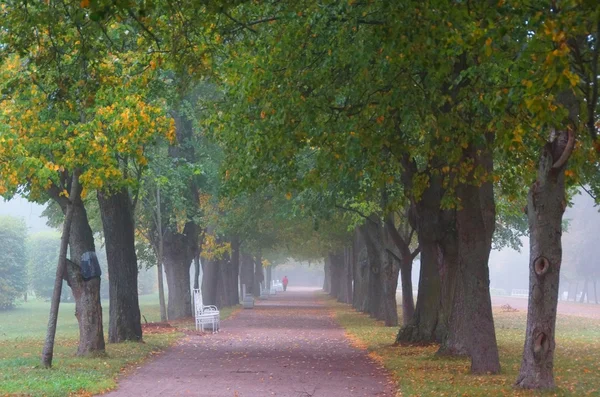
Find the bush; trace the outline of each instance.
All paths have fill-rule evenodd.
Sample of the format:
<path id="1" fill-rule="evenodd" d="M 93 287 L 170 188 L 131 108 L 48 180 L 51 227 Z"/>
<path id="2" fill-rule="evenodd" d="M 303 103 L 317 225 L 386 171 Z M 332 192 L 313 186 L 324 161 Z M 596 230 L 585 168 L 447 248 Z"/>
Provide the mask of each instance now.
<path id="1" fill-rule="evenodd" d="M 7 216 L 0 216 L 0 309 L 5 309 L 13 307 L 17 298 L 25 293 L 27 284 L 26 261 L 27 261 L 25 243 L 27 235 L 26 226 L 24 219 Z"/>

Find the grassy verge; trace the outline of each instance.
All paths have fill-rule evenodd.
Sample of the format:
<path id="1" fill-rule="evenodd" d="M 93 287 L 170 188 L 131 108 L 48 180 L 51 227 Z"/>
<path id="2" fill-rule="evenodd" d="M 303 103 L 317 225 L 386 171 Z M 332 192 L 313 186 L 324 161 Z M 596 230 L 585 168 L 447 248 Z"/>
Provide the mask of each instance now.
<path id="1" fill-rule="evenodd" d="M 184 335 L 182 331 L 195 328 L 192 319 L 176 322 L 176 328 L 146 332 L 144 336 L 144 343 L 107 344 L 106 355 L 102 357 L 88 358 L 75 357 L 78 339 L 77 321 L 74 317 L 74 304 L 61 304 L 54 357 L 53 368 L 49 370 L 40 368 L 40 356 L 45 334 L 49 306 L 47 302 L 33 301 L 20 304 L 15 310 L 0 312 L 0 395 L 55 396 L 80 395 L 90 395 L 103 392 L 116 387 L 116 377 L 127 368 L 138 365 L 145 359 L 167 348 Z M 140 305 L 141 313 L 148 322 L 160 321 L 157 296 L 140 296 Z M 225 319 L 240 309 L 228 308 L 221 311 L 221 318 Z M 103 302 L 105 327 L 106 332 L 108 317 L 108 302 Z"/>
<path id="2" fill-rule="evenodd" d="M 437 346 L 421 347 L 406 347 L 392 346 L 397 331 L 397 327 L 387 327 L 363 314 L 355 311 L 347 305 L 340 304 L 329 298 L 324 298 L 332 309 L 337 321 L 345 330 L 352 343 L 359 347 L 367 349 L 371 357 L 380 362 L 388 369 L 398 384 L 400 396 L 537 396 L 541 395 L 572 396 L 600 396 L 600 321 L 570 316 L 559 316 L 557 322 L 557 347 L 555 361 L 555 376 L 558 388 L 554 391 L 545 393 L 517 390 L 512 387 L 518 373 L 524 341 L 526 313 L 520 312 L 503 312 L 499 309 L 494 311 L 494 317 L 502 368 L 502 374 L 491 376 L 475 376 L 469 374 L 470 362 L 466 359 L 436 357 Z"/>

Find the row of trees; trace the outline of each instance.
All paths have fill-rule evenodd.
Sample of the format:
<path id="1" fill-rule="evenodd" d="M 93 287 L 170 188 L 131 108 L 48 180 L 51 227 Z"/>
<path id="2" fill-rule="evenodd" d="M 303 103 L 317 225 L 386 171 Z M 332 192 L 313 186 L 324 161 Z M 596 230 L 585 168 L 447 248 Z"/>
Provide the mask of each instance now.
<path id="1" fill-rule="evenodd" d="M 98 279 L 84 280 L 78 267 L 82 254 L 95 251 L 90 209 L 96 207 L 106 243 L 110 297 L 109 341 L 141 340 L 137 286 L 136 234 L 168 276 L 170 318 L 191 314 L 189 265 L 204 266 L 203 289 L 205 303 L 236 304 L 238 274 L 257 294 L 264 259 L 284 251 L 304 260 L 326 255 L 326 288 L 341 299 L 396 325 L 395 294 L 398 272 L 402 276 L 404 324 L 396 339 L 401 342 L 440 343 L 442 353 L 470 355 L 473 373 L 498 373 L 500 367 L 490 300 L 488 258 L 493 245 L 516 244 L 520 233 L 530 233 L 530 307 L 519 387 L 553 388 L 554 329 L 561 259 L 562 215 L 567 204 L 567 187 L 583 183 L 597 197 L 598 185 L 598 5 L 584 1 L 508 2 L 380 1 L 322 4 L 318 2 L 215 2 L 204 6 L 190 0 L 128 4 L 98 1 L 29 4 L 16 1 L 2 4 L 0 30 L 2 112 L 0 118 L 0 194 L 9 197 L 18 192 L 35 201 L 53 200 L 63 211 L 71 255 L 64 274 L 77 300 L 81 355 L 104 348 Z M 420 293 L 414 306 L 410 281 L 412 259 L 421 254 Z"/>

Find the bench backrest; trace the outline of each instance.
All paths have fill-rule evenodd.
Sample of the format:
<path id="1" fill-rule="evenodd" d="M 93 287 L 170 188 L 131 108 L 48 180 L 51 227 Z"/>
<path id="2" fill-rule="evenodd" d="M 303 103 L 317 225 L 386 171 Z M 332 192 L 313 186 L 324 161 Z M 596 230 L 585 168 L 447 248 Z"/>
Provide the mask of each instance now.
<path id="1" fill-rule="evenodd" d="M 200 290 L 199 289 L 195 289 L 193 290 L 194 304 L 194 309 L 197 315 L 198 314 L 202 314 L 204 306 L 203 305 L 202 294 Z"/>

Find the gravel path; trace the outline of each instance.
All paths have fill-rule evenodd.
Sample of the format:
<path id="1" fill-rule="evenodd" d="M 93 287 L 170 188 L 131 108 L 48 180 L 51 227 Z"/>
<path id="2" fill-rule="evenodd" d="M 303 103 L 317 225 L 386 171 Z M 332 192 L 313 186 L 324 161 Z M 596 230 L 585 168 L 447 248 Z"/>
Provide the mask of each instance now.
<path id="1" fill-rule="evenodd" d="M 254 309 L 242 311 L 230 319 L 222 322 L 222 330 L 219 334 L 189 335 L 175 346 L 121 380 L 117 390 L 107 395 L 111 396 L 181 396 L 240 397 L 287 396 L 291 397 L 394 396 L 394 388 L 385 370 L 368 358 L 365 352 L 350 346 L 342 330 L 331 317 L 330 311 L 316 300 L 315 291 L 289 288 L 287 292 L 278 294 L 265 301 L 257 301 Z"/>

